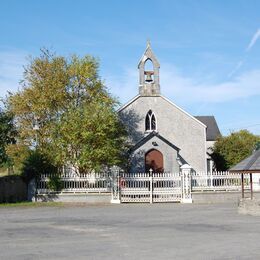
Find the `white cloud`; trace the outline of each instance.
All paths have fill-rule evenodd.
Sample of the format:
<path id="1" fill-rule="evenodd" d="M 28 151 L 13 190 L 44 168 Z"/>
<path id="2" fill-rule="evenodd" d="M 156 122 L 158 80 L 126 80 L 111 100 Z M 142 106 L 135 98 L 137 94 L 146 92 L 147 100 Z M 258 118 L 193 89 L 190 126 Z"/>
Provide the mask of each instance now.
<path id="1" fill-rule="evenodd" d="M 249 44 L 246 49 L 246 51 L 250 51 L 250 49 L 254 46 L 256 42 L 260 37 L 260 28 L 259 28 L 252 37 L 252 38 Z"/>
<path id="2" fill-rule="evenodd" d="M 203 82 L 203 79 L 196 79 L 182 75 L 174 65 L 164 64 L 160 67 L 164 68 L 160 71 L 160 82 L 162 94 L 178 104 L 192 104 L 196 103 L 201 105 L 202 103 L 220 103 L 260 95 L 260 69 L 245 72 L 242 74 L 232 79 L 219 83 L 208 83 Z M 124 76 L 118 77 L 107 77 L 107 85 L 110 89 L 111 92 L 119 97 L 123 104 L 138 94 L 138 69 L 135 70 L 125 70 Z"/>
<path id="3" fill-rule="evenodd" d="M 260 27 L 254 34 L 252 37 L 250 42 L 247 47 L 245 51 L 248 52 L 250 51 L 260 37 Z M 240 61 L 239 61 L 232 71 L 228 74 L 228 76 L 229 78 L 233 76 L 241 67 L 244 63 L 245 61 L 245 57 Z"/>
<path id="4" fill-rule="evenodd" d="M 123 104 L 130 100 L 131 99 L 138 94 L 139 83 L 138 82 L 138 70 L 136 69 L 128 69 L 126 68 L 124 72 L 121 76 L 118 76 L 106 75 L 102 77 L 105 79 L 105 83 L 109 90 L 113 95 L 118 97 L 120 102 Z"/>
<path id="5" fill-rule="evenodd" d="M 240 68 L 243 64 L 245 62 L 242 60 L 240 61 L 239 61 L 233 70 L 228 74 L 228 78 L 232 77 Z"/>
<path id="6" fill-rule="evenodd" d="M 0 96 L 3 97 L 7 94 L 8 91 L 15 91 L 17 90 L 19 85 L 19 81 L 22 79 L 23 67 L 26 63 L 26 56 L 27 56 L 24 52 L 15 50 L 13 51 L 0 51 Z"/>
<path id="7" fill-rule="evenodd" d="M 199 82 L 195 79 L 185 77 L 179 73 L 174 67 L 171 70 L 168 65 L 168 68 L 163 70 L 161 78 L 162 92 L 173 99 L 177 99 L 191 103 L 203 102 L 212 103 L 218 103 L 225 102 L 242 98 L 246 98 L 257 95 L 260 95 L 260 69 L 258 70 L 248 71 L 242 74 L 231 80 L 228 80 L 221 83 L 210 83 L 208 84 Z"/>

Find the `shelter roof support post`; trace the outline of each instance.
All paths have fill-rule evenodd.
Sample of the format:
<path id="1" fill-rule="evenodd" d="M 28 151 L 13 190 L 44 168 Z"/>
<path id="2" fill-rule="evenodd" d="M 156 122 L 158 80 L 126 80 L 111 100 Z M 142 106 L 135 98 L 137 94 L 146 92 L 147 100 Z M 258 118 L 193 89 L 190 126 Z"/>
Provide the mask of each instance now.
<path id="1" fill-rule="evenodd" d="M 244 176 L 242 172 L 241 175 L 241 186 L 242 196 L 242 200 L 244 197 Z"/>
<path id="2" fill-rule="evenodd" d="M 252 173 L 250 173 L 250 189 L 251 201 L 253 198 L 253 184 L 252 177 Z"/>

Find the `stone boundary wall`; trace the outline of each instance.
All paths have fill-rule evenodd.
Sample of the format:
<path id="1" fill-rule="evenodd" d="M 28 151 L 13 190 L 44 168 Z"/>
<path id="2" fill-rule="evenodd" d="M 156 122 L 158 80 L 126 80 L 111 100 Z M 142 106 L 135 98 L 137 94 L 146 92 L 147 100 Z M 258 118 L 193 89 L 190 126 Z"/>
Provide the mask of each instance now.
<path id="1" fill-rule="evenodd" d="M 83 193 L 81 194 L 52 194 L 38 195 L 36 200 L 44 202 L 48 201 L 65 202 L 74 202 L 97 203 L 110 203 L 111 199 L 111 193 L 102 193 L 92 194 Z M 192 197 L 193 203 L 198 204 L 204 204 L 225 203 L 233 203 L 238 205 L 241 198 L 241 192 L 195 192 L 197 193 L 192 193 Z M 260 192 L 255 192 L 253 197 L 260 199 Z M 250 193 L 245 193 L 245 197 L 250 197 Z"/>
<path id="2" fill-rule="evenodd" d="M 218 191 L 214 192 L 209 191 L 205 192 L 194 192 L 192 193 L 192 197 L 193 203 L 207 204 L 216 203 L 235 203 L 238 205 L 241 198 L 241 192 L 222 192 Z M 260 192 L 254 192 L 253 196 L 256 198 L 260 199 Z M 245 192 L 245 197 L 250 197 L 250 193 L 249 192 Z"/>
<path id="3" fill-rule="evenodd" d="M 110 203 L 111 198 L 111 194 L 109 193 L 99 193 L 95 194 L 91 193 L 92 194 L 83 193 L 81 194 L 50 194 L 38 195 L 36 199 L 33 199 L 33 201 L 46 202 L 52 201 L 59 202 L 72 202 L 79 203 L 77 202 L 88 203 Z"/>
<path id="4" fill-rule="evenodd" d="M 0 177 L 0 203 L 8 203 L 26 201 L 27 199 L 27 186 L 20 176 L 11 175 L 9 176 Z"/>

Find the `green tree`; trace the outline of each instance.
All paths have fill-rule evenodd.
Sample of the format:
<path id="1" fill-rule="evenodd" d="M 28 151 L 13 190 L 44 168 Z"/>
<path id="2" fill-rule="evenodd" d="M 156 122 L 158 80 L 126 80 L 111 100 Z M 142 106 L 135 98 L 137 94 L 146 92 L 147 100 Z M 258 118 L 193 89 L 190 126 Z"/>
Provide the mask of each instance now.
<path id="1" fill-rule="evenodd" d="M 125 130 L 118 118 L 117 113 L 108 105 L 104 102 L 94 101 L 75 108 L 71 109 L 61 117 L 56 129 L 56 137 L 53 142 L 55 149 L 60 153 L 56 156 L 63 156 L 57 161 L 67 162 L 82 171 L 100 170 L 102 166 L 121 165 L 125 162 L 124 157 L 125 145 Z"/>
<path id="2" fill-rule="evenodd" d="M 10 93 L 7 102 L 8 109 L 14 114 L 18 129 L 20 142 L 21 142 L 29 147 L 35 146 L 36 136 L 40 148 L 44 150 L 48 144 L 48 140 L 51 140 L 51 131 L 61 112 L 65 110 L 69 97 L 68 91 L 66 89 L 69 80 L 67 70 L 67 66 L 65 58 L 61 57 L 57 57 L 45 50 L 43 50 L 40 56 L 30 61 L 29 65 L 25 67 L 23 79 L 21 83 L 21 90 L 15 93 Z M 36 131 L 32 128 L 35 122 L 39 122 L 40 128 Z"/>
<path id="3" fill-rule="evenodd" d="M 23 162 L 23 165 L 21 169 L 21 173 L 22 177 L 27 184 L 29 183 L 31 179 L 36 178 L 36 179 L 42 174 L 54 174 L 58 172 L 58 170 L 47 157 L 43 155 L 39 152 L 37 150 L 33 150 L 31 151 L 30 151 L 27 157 Z"/>
<path id="4" fill-rule="evenodd" d="M 99 65 L 96 59 L 90 56 L 86 56 L 82 58 L 74 55 L 67 59 L 63 57 L 52 54 L 49 51 L 43 50 L 41 56 L 31 60 L 24 72 L 24 79 L 22 82 L 22 87 L 20 91 L 9 96 L 8 101 L 8 108 L 15 116 L 18 128 L 21 143 L 30 147 L 34 146 L 37 141 L 37 151 L 54 163 L 57 166 L 69 163 L 83 171 L 88 171 L 109 165 L 122 163 L 124 159 L 125 141 L 126 132 L 119 120 L 115 109 L 118 104 L 117 100 L 110 95 L 100 78 L 98 74 Z M 36 120 L 39 125 L 38 129 L 33 131 L 33 124 Z"/>
<path id="5" fill-rule="evenodd" d="M 246 130 L 242 130 L 232 133 L 227 136 L 222 136 L 218 138 L 214 145 L 212 149 L 212 153 L 210 155 L 214 162 L 216 170 L 226 170 L 233 166 L 250 155 L 253 151 L 256 145 L 260 140 L 260 137 L 253 134 Z"/>
<path id="6" fill-rule="evenodd" d="M 15 138 L 17 133 L 14 124 L 13 119 L 13 115 L 7 111 L 1 110 L 0 113 L 0 165 L 2 165 L 8 163 L 7 146 L 15 143 Z"/>
<path id="7" fill-rule="evenodd" d="M 16 174 L 20 174 L 23 167 L 25 161 L 28 157 L 30 153 L 30 151 L 29 147 L 21 143 L 14 143 L 16 144 L 11 144 L 7 145 L 6 149 L 7 159 L 7 164 L 9 173 Z"/>

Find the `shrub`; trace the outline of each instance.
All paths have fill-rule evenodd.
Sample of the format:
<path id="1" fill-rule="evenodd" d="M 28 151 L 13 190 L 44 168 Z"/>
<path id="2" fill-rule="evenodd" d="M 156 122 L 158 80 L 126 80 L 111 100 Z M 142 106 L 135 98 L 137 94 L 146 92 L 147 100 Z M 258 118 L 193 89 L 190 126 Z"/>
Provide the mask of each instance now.
<path id="1" fill-rule="evenodd" d="M 52 176 L 50 177 L 48 182 L 47 185 L 48 188 L 53 191 L 61 191 L 62 187 L 63 189 L 63 184 L 59 175 L 55 174 L 54 175 L 50 175 Z"/>

